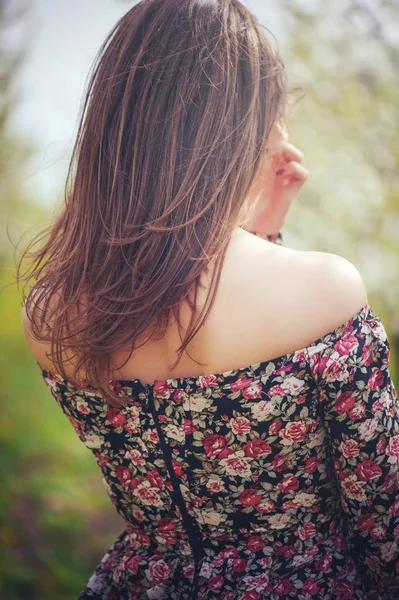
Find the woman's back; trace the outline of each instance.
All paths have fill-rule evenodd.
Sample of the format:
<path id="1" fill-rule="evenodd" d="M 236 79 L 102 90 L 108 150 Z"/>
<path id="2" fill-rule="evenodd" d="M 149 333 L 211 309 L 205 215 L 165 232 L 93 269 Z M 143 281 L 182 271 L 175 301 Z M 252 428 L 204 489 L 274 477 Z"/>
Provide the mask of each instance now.
<path id="1" fill-rule="evenodd" d="M 398 494 L 399 480 L 397 442 L 399 438 L 399 403 L 389 375 L 389 346 L 381 323 L 365 300 L 363 306 L 328 332 L 276 358 L 247 363 L 247 367 L 200 376 L 156 378 L 145 384 L 138 376 L 114 380 L 112 386 L 126 405 L 113 408 L 87 383 L 80 391 L 51 370 L 41 369 L 47 385 L 86 446 L 94 453 L 112 500 L 127 528 L 103 559 L 80 598 L 220 598 L 253 600 L 263 598 L 395 598 L 395 589 L 381 593 L 383 587 L 397 584 L 399 516 Z M 282 269 L 289 253 L 292 262 L 319 259 L 331 265 L 340 257 L 293 252 L 257 239 L 252 251 L 262 246 Z M 346 305 L 363 292 L 353 266 L 351 286 L 344 274 L 352 270 L 341 262 L 341 288 L 330 288 L 331 308 L 347 290 Z M 253 315 L 241 301 L 241 314 L 227 313 L 221 331 L 211 330 L 219 343 L 224 333 L 247 319 L 250 325 Z M 301 269 L 286 280 L 291 291 L 312 272 L 309 264 Z M 234 242 L 226 259 L 226 273 L 220 290 L 229 289 L 229 265 L 236 265 Z M 293 312 L 304 299 L 305 284 L 291 302 Z M 247 343 L 245 335 L 236 335 L 234 344 Z M 257 339 L 270 337 L 268 331 L 259 329 Z M 264 277 L 271 282 L 268 264 L 264 262 Z M 275 297 L 284 305 L 285 293 Z M 337 266 L 331 266 L 330 275 L 337 273 Z M 151 371 L 156 374 L 156 356 Z"/>
<path id="2" fill-rule="evenodd" d="M 282 355 L 304 346 L 349 318 L 367 301 L 367 294 L 360 274 L 351 263 L 337 255 L 317 252 L 300 252 L 282 246 L 282 234 L 272 243 L 251 234 L 241 228 L 236 228 L 228 248 L 215 301 L 207 319 L 190 344 L 189 353 L 184 355 L 175 369 L 169 368 L 176 358 L 176 351 L 181 342 L 176 322 L 171 322 L 161 339 L 150 339 L 149 332 L 143 335 L 143 345 L 139 345 L 121 369 L 115 369 L 114 378 L 125 379 L 138 378 L 143 383 L 150 383 L 155 380 L 222 372 Z M 46 354 L 50 349 L 50 344 L 31 340 L 28 335 L 27 340 L 38 362 L 51 371 L 55 367 Z M 203 288 L 197 302 L 199 311 L 209 290 L 210 272 L 202 275 Z M 191 314 L 186 304 L 182 304 L 180 312 L 182 327 L 186 327 Z M 124 364 L 128 353 L 121 351 L 113 355 L 113 365 Z M 30 323 L 25 319 L 27 333 Z"/>
<path id="3" fill-rule="evenodd" d="M 389 346 L 383 326 L 369 306 L 360 273 L 347 260 L 326 253 L 289 251 L 242 230 L 268 235 L 280 230 L 290 204 L 308 176 L 301 152 L 288 142 L 284 127 L 289 102 L 284 63 L 254 15 L 238 0 L 141 0 L 122 17 L 104 43 L 92 70 L 67 180 L 65 202 L 43 239 L 42 232 L 30 244 L 32 263 L 24 280 L 34 284 L 27 300 L 25 326 L 28 341 L 50 391 L 101 468 L 109 495 L 125 523 L 125 530 L 103 560 L 80 597 L 106 600 L 189 599 L 258 600 L 262 598 L 394 598 L 398 582 L 398 530 L 399 406 L 389 372 Z"/>

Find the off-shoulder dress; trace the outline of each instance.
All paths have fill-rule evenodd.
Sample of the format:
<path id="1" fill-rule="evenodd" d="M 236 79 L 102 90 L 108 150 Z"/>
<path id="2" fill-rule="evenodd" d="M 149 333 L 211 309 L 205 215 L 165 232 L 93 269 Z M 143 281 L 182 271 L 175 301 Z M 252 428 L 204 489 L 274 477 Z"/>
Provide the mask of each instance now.
<path id="1" fill-rule="evenodd" d="M 144 383 L 138 379 L 112 380 L 112 386 L 126 403 L 120 408 L 111 407 L 86 381 L 79 390 L 58 374 L 39 367 L 45 383 L 86 447 L 92 452 L 103 475 L 106 489 L 122 520 L 123 531 L 96 568 L 80 596 L 80 600 L 204 599 L 238 600 L 285 599 L 393 600 L 399 598 L 399 402 L 389 371 L 390 347 L 383 324 L 367 302 L 353 317 L 305 347 L 276 358 L 227 372 Z M 267 239 L 282 245 L 282 232 Z"/>

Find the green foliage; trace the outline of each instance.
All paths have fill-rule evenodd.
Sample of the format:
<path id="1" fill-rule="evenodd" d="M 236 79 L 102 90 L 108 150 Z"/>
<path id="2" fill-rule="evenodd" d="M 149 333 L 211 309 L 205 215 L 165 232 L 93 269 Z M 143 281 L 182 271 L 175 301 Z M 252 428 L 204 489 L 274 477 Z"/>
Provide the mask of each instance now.
<path id="1" fill-rule="evenodd" d="M 16 286 L 5 289 L 0 295 L 0 314 L 5 325 L 0 342 L 0 451 L 2 458 L 0 465 L 0 478 L 2 485 L 0 504 L 0 586 L 1 596 L 8 600 L 75 600 L 95 566 L 122 529 L 123 525 L 103 488 L 100 474 L 91 453 L 80 442 L 70 424 L 52 398 L 26 345 L 21 328 L 21 305 Z M 0 272 L 0 288 L 10 277 L 11 270 Z"/>
<path id="2" fill-rule="evenodd" d="M 284 28 L 284 57 L 291 82 L 306 89 L 307 95 L 292 111 L 288 128 L 292 142 L 305 153 L 304 165 L 310 170 L 310 177 L 288 216 L 286 227 L 297 235 L 295 245 L 342 255 L 355 264 L 364 278 L 372 306 L 381 315 L 391 334 L 395 355 L 399 355 L 399 328 L 398 313 L 399 279 L 397 275 L 399 252 L 399 187 L 398 183 L 399 155 L 397 132 L 399 125 L 397 71 L 399 60 L 399 47 L 396 27 L 399 17 L 399 4 L 380 0 L 373 3 L 327 0 L 320 2 L 297 0 L 282 0 L 280 6 Z"/>

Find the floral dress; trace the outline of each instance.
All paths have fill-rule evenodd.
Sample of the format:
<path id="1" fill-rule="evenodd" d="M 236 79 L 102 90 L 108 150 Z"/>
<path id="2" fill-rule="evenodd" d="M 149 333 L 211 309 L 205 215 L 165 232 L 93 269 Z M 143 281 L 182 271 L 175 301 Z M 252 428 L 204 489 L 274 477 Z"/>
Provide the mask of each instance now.
<path id="1" fill-rule="evenodd" d="M 49 389 L 84 444 L 93 452 L 111 499 L 123 521 L 123 531 L 98 565 L 80 596 L 80 600 L 214 599 L 229 600 L 291 599 L 388 600 L 399 599 L 399 402 L 389 371 L 390 347 L 383 324 L 367 302 L 352 318 L 305 347 L 268 361 L 222 373 L 142 383 L 139 379 L 111 381 L 112 386 L 126 404 L 119 408 L 112 407 L 85 381 L 80 390 L 59 375 L 39 367 Z M 282 233 L 267 239 L 282 244 Z"/>

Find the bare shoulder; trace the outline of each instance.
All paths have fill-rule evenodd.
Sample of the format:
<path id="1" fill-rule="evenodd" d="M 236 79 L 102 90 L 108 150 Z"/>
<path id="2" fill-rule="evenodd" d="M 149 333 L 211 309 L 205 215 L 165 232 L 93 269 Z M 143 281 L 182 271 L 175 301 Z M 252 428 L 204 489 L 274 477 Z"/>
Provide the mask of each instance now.
<path id="1" fill-rule="evenodd" d="M 312 251 L 303 253 L 310 264 L 310 268 L 318 278 L 321 284 L 319 289 L 321 296 L 321 300 L 326 300 L 330 299 L 330 303 L 331 308 L 336 308 L 336 313 L 340 313 L 344 316 L 363 304 L 367 301 L 367 291 L 363 278 L 356 266 L 346 258 L 336 254 L 319 252 Z"/>
<path id="2" fill-rule="evenodd" d="M 362 275 L 354 264 L 345 258 L 339 255 L 314 251 L 301 253 L 304 267 L 310 273 L 309 282 L 314 301 L 314 323 L 319 334 L 315 337 L 323 335 L 342 324 L 358 313 L 363 306 L 368 302 L 367 291 Z"/>
<path id="3" fill-rule="evenodd" d="M 276 277 L 280 295 L 274 298 L 273 306 L 276 316 L 277 329 L 271 328 L 277 339 L 279 335 L 284 348 L 280 348 L 280 354 L 304 347 L 320 337 L 330 332 L 356 315 L 368 301 L 366 287 L 360 272 L 355 265 L 343 257 L 335 254 L 315 251 L 300 251 L 282 252 L 280 247 L 273 252 L 277 267 L 276 272 L 280 271 L 280 278 Z M 266 313 L 265 317 L 270 329 L 270 317 Z"/>
<path id="4" fill-rule="evenodd" d="M 304 347 L 344 323 L 359 312 L 363 305 L 368 302 L 365 284 L 359 271 L 353 263 L 341 256 L 335 254 L 315 251 L 300 251 L 277 245 L 248 234 L 253 239 L 243 236 L 240 241 L 243 245 L 241 251 L 237 250 L 230 271 L 235 270 L 236 278 L 231 278 L 226 290 L 226 303 L 234 296 L 234 310 L 229 313 L 234 315 L 235 323 L 245 321 L 246 337 L 256 341 L 253 355 L 262 356 L 266 359 L 284 354 Z"/>

